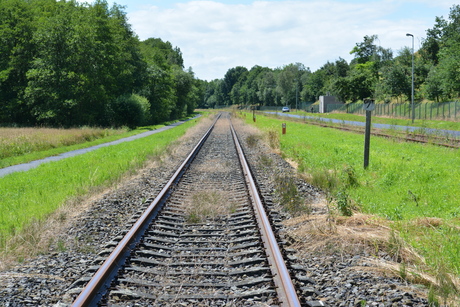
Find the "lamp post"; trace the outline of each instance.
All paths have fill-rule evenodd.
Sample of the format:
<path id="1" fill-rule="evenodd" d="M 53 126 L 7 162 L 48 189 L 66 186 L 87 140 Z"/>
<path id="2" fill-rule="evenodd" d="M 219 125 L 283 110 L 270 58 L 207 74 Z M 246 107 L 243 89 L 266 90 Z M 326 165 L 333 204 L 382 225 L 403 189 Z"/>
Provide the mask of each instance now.
<path id="1" fill-rule="evenodd" d="M 414 38 L 413 34 L 407 33 L 406 36 L 408 36 L 412 37 L 412 73 L 411 92 L 411 98 L 412 116 L 412 123 L 414 123 L 415 116 L 414 97 Z"/>

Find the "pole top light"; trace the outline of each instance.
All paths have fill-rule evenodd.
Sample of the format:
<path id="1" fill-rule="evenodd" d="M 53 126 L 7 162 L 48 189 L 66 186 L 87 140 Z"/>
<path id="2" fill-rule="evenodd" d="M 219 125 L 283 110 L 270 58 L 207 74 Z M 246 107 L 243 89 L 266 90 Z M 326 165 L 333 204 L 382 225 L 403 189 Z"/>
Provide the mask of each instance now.
<path id="1" fill-rule="evenodd" d="M 407 33 L 406 36 L 410 36 L 413 37 L 413 34 Z"/>

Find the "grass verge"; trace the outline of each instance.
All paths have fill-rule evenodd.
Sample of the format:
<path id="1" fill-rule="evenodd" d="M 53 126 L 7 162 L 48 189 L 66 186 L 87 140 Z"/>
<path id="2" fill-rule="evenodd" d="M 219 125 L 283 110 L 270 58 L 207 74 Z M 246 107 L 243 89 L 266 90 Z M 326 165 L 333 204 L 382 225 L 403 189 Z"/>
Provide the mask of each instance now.
<path id="1" fill-rule="evenodd" d="M 62 153 L 85 148 L 117 140 L 160 128 L 173 122 L 165 123 L 165 124 L 141 127 L 131 130 L 125 128 L 115 129 L 110 129 L 92 128 L 84 127 L 80 129 L 23 128 L 0 128 L 0 168 L 29 162 L 47 157 L 58 155 Z"/>
<path id="2" fill-rule="evenodd" d="M 118 181 L 124 176 L 142 167 L 149 159 L 159 155 L 167 149 L 169 144 L 184 134 L 186 130 L 195 124 L 198 120 L 193 120 L 172 129 L 140 139 L 107 147 L 82 155 L 44 164 L 27 172 L 14 173 L 3 177 L 0 181 L 0 248 L 5 252 L 14 247 L 8 245 L 9 239 L 14 236 L 22 235 L 22 231 L 35 221 L 41 221 L 51 214 L 65 202 L 85 195 L 92 190 L 107 186 Z"/>
<path id="3" fill-rule="evenodd" d="M 277 130 L 279 137 L 279 150 L 284 157 L 294 161 L 298 164 L 298 169 L 310 182 L 326 191 L 334 202 L 338 211 L 345 215 L 358 211 L 379 216 L 385 219 L 398 237 L 421 255 L 418 265 L 441 282 L 437 283 L 436 294 L 443 300 L 453 296 L 458 296 L 458 289 L 454 280 L 460 278 L 460 247 L 457 239 L 460 234 L 460 208 L 458 198 L 460 194 L 460 156 L 457 150 L 426 144 L 418 144 L 399 142 L 373 136 L 371 141 L 370 164 L 367 170 L 363 170 L 363 136 L 333 129 L 325 128 L 258 115 L 256 123 L 252 122 L 252 117 L 246 115 L 246 122 L 254 125 L 268 134 L 270 139 L 276 139 L 272 135 Z M 280 133 L 282 122 L 288 122 L 285 136 Z"/>

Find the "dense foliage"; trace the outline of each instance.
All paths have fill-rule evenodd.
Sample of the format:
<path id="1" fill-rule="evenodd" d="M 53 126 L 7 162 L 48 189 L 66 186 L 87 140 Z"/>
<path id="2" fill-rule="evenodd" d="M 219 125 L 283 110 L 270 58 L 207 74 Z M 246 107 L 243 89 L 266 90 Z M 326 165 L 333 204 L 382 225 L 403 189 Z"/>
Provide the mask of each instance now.
<path id="1" fill-rule="evenodd" d="M 74 0 L 69 1 L 43 0 L 0 0 L 0 122 L 4 125 L 24 125 L 69 126 L 89 125 L 94 126 L 135 126 L 179 118 L 192 112 L 199 100 L 202 81 L 195 79 L 192 70 L 184 71 L 182 55 L 179 48 L 173 48 L 171 43 L 152 38 L 141 42 L 132 31 L 122 7 L 118 5 L 109 7 L 106 0 L 97 0 L 92 4 L 80 4 Z"/>
<path id="2" fill-rule="evenodd" d="M 306 102 L 315 102 L 320 95 L 334 95 L 344 102 L 356 102 L 369 97 L 381 102 L 397 102 L 411 101 L 412 52 L 411 37 L 408 37 L 408 46 L 399 51 L 395 58 L 391 50 L 381 47 L 377 35 L 365 36 L 362 42 L 356 44 L 350 53 L 355 57 L 350 63 L 341 58 L 333 62 L 328 62 L 319 69 L 313 72 L 300 63 L 290 64 L 280 68 L 273 69 L 255 66 L 249 70 L 243 67 L 230 68 L 223 79 L 218 79 L 207 83 L 205 95 L 200 107 L 213 107 L 217 105 L 253 105 L 276 106 L 287 105 L 294 106 L 301 101 Z M 437 102 L 448 101 L 460 97 L 460 29 L 460 5 L 453 5 L 447 20 L 442 17 L 437 17 L 434 27 L 428 30 L 420 50 L 415 50 L 414 59 L 414 72 L 415 101 L 433 101 Z"/>

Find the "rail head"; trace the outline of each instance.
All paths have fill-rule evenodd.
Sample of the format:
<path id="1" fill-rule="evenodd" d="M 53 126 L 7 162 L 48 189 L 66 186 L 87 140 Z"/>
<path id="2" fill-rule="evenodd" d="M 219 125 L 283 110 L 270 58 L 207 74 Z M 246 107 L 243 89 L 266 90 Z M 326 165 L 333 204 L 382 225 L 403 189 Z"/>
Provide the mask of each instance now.
<path id="1" fill-rule="evenodd" d="M 120 266 L 124 263 L 124 259 L 133 245 L 137 243 L 139 237 L 145 230 L 155 212 L 158 211 L 170 189 L 189 165 L 210 134 L 221 114 L 219 114 L 209 128 L 171 178 L 133 226 L 118 244 L 84 288 L 72 304 L 71 307 L 90 306 L 95 306 L 106 291 L 108 287 L 107 283 L 111 280 Z"/>
<path id="2" fill-rule="evenodd" d="M 232 134 L 240 159 L 241 165 L 247 181 L 249 192 L 252 198 L 257 220 L 265 248 L 268 255 L 268 260 L 277 290 L 278 297 L 282 306 L 296 307 L 301 305 L 291 278 L 270 223 L 269 219 L 266 213 L 261 199 L 258 192 L 257 186 L 250 170 L 250 168 L 238 139 L 237 135 L 232 124 L 231 126 Z"/>

